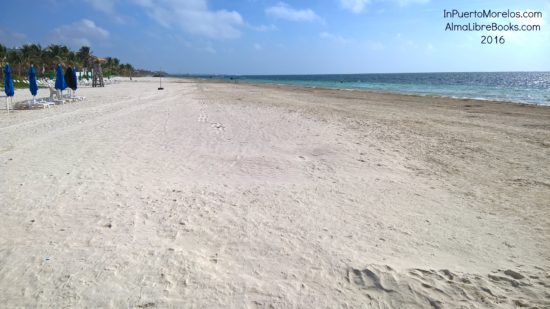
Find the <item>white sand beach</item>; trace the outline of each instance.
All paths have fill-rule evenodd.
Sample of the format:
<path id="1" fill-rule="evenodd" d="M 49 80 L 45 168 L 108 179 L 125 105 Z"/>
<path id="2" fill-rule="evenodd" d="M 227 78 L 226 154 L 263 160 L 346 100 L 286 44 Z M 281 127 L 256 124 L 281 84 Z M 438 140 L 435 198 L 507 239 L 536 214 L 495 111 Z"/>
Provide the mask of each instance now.
<path id="1" fill-rule="evenodd" d="M 252 85 L 167 78 L 161 92 L 155 79 L 141 78 L 99 88 L 82 88 L 77 91 L 88 100 L 47 109 L 0 111 L 0 308 L 518 308 L 550 308 L 550 108 L 513 104 L 362 92 Z M 29 99 L 28 91 L 18 90 L 15 100 Z"/>

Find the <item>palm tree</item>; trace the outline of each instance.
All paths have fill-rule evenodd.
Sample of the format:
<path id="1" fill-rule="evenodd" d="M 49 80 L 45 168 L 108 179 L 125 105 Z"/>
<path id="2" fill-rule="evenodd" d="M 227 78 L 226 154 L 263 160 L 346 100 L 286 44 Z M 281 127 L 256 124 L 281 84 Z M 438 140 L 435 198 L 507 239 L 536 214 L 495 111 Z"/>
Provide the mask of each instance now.
<path id="1" fill-rule="evenodd" d="M 86 46 L 82 46 L 77 53 L 77 57 L 80 62 L 81 66 L 87 70 L 91 67 L 91 64 L 93 60 L 93 56 L 90 47 Z"/>
<path id="2" fill-rule="evenodd" d="M 7 50 L 5 46 L 1 44 L 0 45 L 0 81 L 4 80 L 3 79 L 3 70 L 5 58 L 7 54 Z"/>
<path id="3" fill-rule="evenodd" d="M 120 64 L 118 67 L 117 71 L 119 72 L 119 75 L 123 76 L 127 75 L 126 65 L 124 64 Z"/>
<path id="4" fill-rule="evenodd" d="M 52 71 L 56 69 L 57 64 L 64 64 L 68 61 L 68 57 L 70 50 L 66 46 L 54 44 L 50 44 L 46 49 L 45 53 L 46 67 L 52 69 Z"/>
<path id="5" fill-rule="evenodd" d="M 18 72 L 18 76 L 21 76 L 21 72 L 22 64 L 23 60 L 21 51 L 17 49 L 12 49 L 7 52 L 6 61 L 6 62 L 11 64 L 15 71 L 16 67 Z"/>
<path id="6" fill-rule="evenodd" d="M 78 59 L 76 53 L 72 51 L 69 51 L 66 57 L 67 66 L 68 65 L 72 67 L 73 67 L 77 65 Z"/>
<path id="7" fill-rule="evenodd" d="M 113 62 L 113 58 L 109 57 L 106 58 L 105 66 L 110 69 L 105 73 L 109 72 L 108 73 L 107 75 L 112 75 L 112 71 L 111 73 Z"/>
<path id="8" fill-rule="evenodd" d="M 47 47 L 46 52 L 48 53 L 48 57 L 51 62 L 50 64 L 56 65 L 60 63 L 64 63 L 62 62 L 67 59 L 69 53 L 69 49 L 66 46 L 53 44 Z"/>
<path id="9" fill-rule="evenodd" d="M 117 58 L 113 58 L 113 65 L 115 69 L 114 73 L 112 73 L 117 75 L 119 74 L 118 69 L 120 64 L 120 60 Z"/>
<path id="10" fill-rule="evenodd" d="M 42 59 L 43 50 L 40 44 L 31 44 L 30 48 L 31 52 L 31 61 L 35 64 L 41 63 Z"/>
<path id="11" fill-rule="evenodd" d="M 3 65 L 4 59 L 6 57 L 7 51 L 6 47 L 4 45 L 0 44 L 0 63 L 1 61 Z"/>
<path id="12" fill-rule="evenodd" d="M 36 44 L 32 44 L 30 45 L 23 45 L 21 48 L 21 52 L 23 61 L 25 65 L 36 64 L 42 61 L 42 49 L 40 45 Z"/>
<path id="13" fill-rule="evenodd" d="M 121 64 L 120 67 L 121 71 L 124 76 L 129 76 L 131 77 L 133 75 L 134 69 L 132 65 L 130 64 Z"/>
<path id="14" fill-rule="evenodd" d="M 14 72 L 18 72 L 20 78 L 23 70 L 30 64 L 35 64 L 38 68 L 40 64 L 48 70 L 55 70 L 57 64 L 76 66 L 80 66 L 86 72 L 91 69 L 93 62 L 98 59 L 93 54 L 89 46 L 82 46 L 76 53 L 64 45 L 52 44 L 43 49 L 39 44 L 25 44 L 20 48 L 8 49 L 0 43 L 0 63 L 2 66 L 7 62 L 11 64 Z M 131 64 L 121 64 L 119 58 L 107 57 L 105 62 L 102 65 L 108 75 L 113 75 L 120 74 L 126 76 L 130 76 L 136 73 L 146 74 L 151 72 L 145 71 L 136 71 Z"/>
<path id="15" fill-rule="evenodd" d="M 32 56 L 32 52 L 30 46 L 31 45 L 23 45 L 20 49 L 20 56 L 21 62 L 20 66 L 23 67 L 24 65 L 26 68 L 31 61 Z M 19 71 L 21 72 L 21 68 Z"/>

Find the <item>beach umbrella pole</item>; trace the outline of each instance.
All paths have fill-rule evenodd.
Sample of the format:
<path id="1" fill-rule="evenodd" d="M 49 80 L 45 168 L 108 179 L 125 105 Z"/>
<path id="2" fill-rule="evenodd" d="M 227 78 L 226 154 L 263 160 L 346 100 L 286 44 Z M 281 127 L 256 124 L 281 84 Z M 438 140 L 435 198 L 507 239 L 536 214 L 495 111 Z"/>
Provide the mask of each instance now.
<path id="1" fill-rule="evenodd" d="M 31 103 L 30 99 L 28 102 L 28 108 L 30 109 L 32 105 L 37 104 L 36 103 L 35 95 L 34 97 L 33 95 L 32 104 Z"/>
<path id="2" fill-rule="evenodd" d="M 13 98 L 8 96 L 7 98 L 6 96 L 6 108 L 8 113 L 10 113 L 10 100 L 12 105 L 13 103 Z"/>

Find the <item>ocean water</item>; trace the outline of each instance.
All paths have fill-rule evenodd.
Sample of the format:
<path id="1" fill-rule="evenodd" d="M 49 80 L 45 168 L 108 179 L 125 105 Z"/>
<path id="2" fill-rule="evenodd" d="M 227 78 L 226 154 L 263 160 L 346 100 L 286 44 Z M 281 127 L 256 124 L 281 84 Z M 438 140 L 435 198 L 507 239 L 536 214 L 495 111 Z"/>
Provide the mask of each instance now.
<path id="1" fill-rule="evenodd" d="M 300 86 L 342 89 L 354 89 L 395 93 L 463 98 L 533 104 L 550 106 L 550 72 L 485 72 L 481 73 L 470 72 L 466 73 L 407 73 L 385 74 L 355 74 L 333 75 L 286 75 L 222 76 L 210 77 L 258 83 L 283 84 Z"/>

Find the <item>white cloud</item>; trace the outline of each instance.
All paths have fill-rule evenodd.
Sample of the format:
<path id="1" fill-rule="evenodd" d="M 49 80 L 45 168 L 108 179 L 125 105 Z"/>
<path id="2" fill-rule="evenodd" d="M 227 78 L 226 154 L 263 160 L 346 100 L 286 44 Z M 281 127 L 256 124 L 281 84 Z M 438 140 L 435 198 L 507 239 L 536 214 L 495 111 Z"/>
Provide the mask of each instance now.
<path id="1" fill-rule="evenodd" d="M 434 51 L 435 49 L 436 48 L 432 45 L 434 44 L 428 43 L 426 46 L 426 52 L 430 53 Z"/>
<path id="2" fill-rule="evenodd" d="M 370 1 L 371 0 L 340 0 L 341 4 L 345 9 L 349 9 L 350 10 L 354 13 L 359 13 L 363 11 L 365 7 Z"/>
<path id="3" fill-rule="evenodd" d="M 259 32 L 264 32 L 273 31 L 277 30 L 277 27 L 275 25 L 271 24 L 270 25 L 266 25 L 252 26 L 248 26 L 252 29 Z"/>
<path id="4" fill-rule="evenodd" d="M 323 32 L 319 34 L 320 38 L 330 40 L 334 42 L 341 43 L 345 43 L 349 42 L 349 40 L 339 35 L 326 32 Z"/>
<path id="5" fill-rule="evenodd" d="M 406 6 L 410 4 L 416 4 L 414 3 L 422 4 L 427 3 L 431 0 L 397 0 L 397 3 L 401 6 Z"/>
<path id="6" fill-rule="evenodd" d="M 128 17 L 120 14 L 115 11 L 115 6 L 116 0 L 85 0 L 91 6 L 98 11 L 102 12 L 109 16 L 116 22 L 120 24 L 125 24 L 132 19 Z"/>
<path id="7" fill-rule="evenodd" d="M 0 28 L 0 43 L 5 46 L 10 48 L 13 47 L 17 47 L 28 43 L 28 39 L 27 35 L 22 33 L 14 32 L 8 30 L 4 30 Z"/>
<path id="8" fill-rule="evenodd" d="M 111 14 L 114 13 L 114 5 L 115 1 L 113 0 L 86 0 L 86 2 L 90 3 L 90 5 L 96 9 L 96 10 Z"/>
<path id="9" fill-rule="evenodd" d="M 310 22 L 318 20 L 322 20 L 313 10 L 309 9 L 295 9 L 283 2 L 279 2 L 277 5 L 267 8 L 265 12 L 269 16 L 275 18 L 301 22 L 302 21 Z"/>
<path id="10" fill-rule="evenodd" d="M 209 46 L 202 49 L 202 50 L 211 54 L 215 54 L 217 53 L 216 49 L 212 48 L 214 47 Z"/>
<path id="11" fill-rule="evenodd" d="M 253 46 L 255 50 L 259 51 L 263 49 L 263 47 L 259 44 L 257 43 L 256 42 Z"/>
<path id="12" fill-rule="evenodd" d="M 373 1 L 373 0 L 340 0 L 342 7 L 351 11 L 354 13 L 360 13 L 364 11 L 365 7 Z M 418 3 L 420 4 L 429 2 L 431 0 L 374 0 L 380 2 L 392 2 L 396 3 L 400 6 L 406 6 L 410 4 Z"/>
<path id="13" fill-rule="evenodd" d="M 109 32 L 106 30 L 96 25 L 93 21 L 87 19 L 83 19 L 72 24 L 62 26 L 54 29 L 51 34 L 51 39 L 52 43 L 64 43 L 74 48 L 78 48 L 82 46 L 91 46 L 92 41 L 102 41 L 109 38 Z"/>
<path id="14" fill-rule="evenodd" d="M 382 42 L 378 41 L 370 41 L 370 40 L 366 42 L 366 48 L 372 51 L 380 51 L 384 50 L 384 45 Z"/>
<path id="15" fill-rule="evenodd" d="M 148 0 L 134 0 L 135 3 L 146 9 L 146 13 L 153 19 L 164 27 L 169 28 L 175 27 L 189 33 L 215 39 L 226 39 L 237 38 L 241 34 L 239 28 L 245 25 L 245 24 L 239 12 L 223 10 L 213 11 L 208 8 L 207 0 L 188 0 L 184 1 L 174 0 L 160 0 L 156 1 Z"/>

